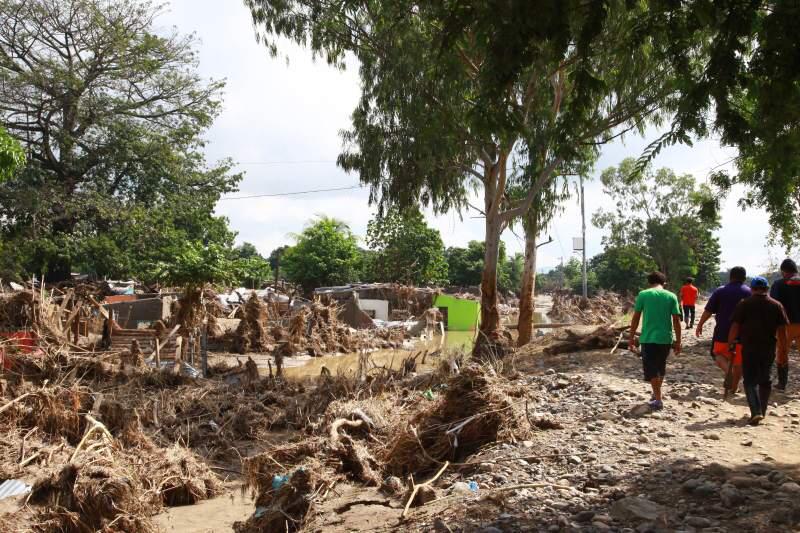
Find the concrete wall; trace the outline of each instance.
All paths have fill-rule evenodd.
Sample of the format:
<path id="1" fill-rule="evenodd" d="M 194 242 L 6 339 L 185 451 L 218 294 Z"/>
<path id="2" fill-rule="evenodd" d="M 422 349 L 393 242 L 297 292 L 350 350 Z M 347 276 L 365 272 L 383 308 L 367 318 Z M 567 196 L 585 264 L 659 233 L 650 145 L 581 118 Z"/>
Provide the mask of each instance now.
<path id="1" fill-rule="evenodd" d="M 373 318 L 385 321 L 389 321 L 389 304 L 388 300 L 363 299 L 359 299 L 359 307 Z"/>
<path id="2" fill-rule="evenodd" d="M 107 304 L 105 306 L 110 312 L 112 311 L 116 314 L 117 322 L 122 328 L 126 328 L 135 329 L 139 327 L 148 325 L 158 320 L 167 320 L 171 315 L 170 309 L 172 298 L 166 297 L 164 298 L 153 298 Z"/>
<path id="3" fill-rule="evenodd" d="M 437 296 L 434 304 L 444 315 L 447 329 L 453 331 L 471 331 L 476 329 L 478 325 L 480 316 L 480 303 L 472 300 L 456 298 L 450 295 L 442 295 Z"/>

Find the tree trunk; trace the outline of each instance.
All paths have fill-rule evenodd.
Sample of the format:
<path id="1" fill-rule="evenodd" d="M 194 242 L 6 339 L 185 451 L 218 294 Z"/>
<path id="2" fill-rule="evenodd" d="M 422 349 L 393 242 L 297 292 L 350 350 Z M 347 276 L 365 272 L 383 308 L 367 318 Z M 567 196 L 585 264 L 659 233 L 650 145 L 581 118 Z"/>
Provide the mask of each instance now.
<path id="1" fill-rule="evenodd" d="M 500 318 L 498 309 L 497 276 L 499 257 L 499 249 L 501 230 L 501 225 L 499 217 L 487 218 L 485 230 L 485 249 L 484 266 L 481 284 L 481 318 L 480 331 L 485 339 L 495 339 L 500 328 Z"/>
<path id="2" fill-rule="evenodd" d="M 538 230 L 538 225 L 533 224 L 532 227 L 526 227 L 525 253 L 521 292 L 519 306 L 518 333 L 518 346 L 523 346 L 531 341 L 532 337 L 535 305 L 535 285 L 537 252 L 536 241 Z"/>

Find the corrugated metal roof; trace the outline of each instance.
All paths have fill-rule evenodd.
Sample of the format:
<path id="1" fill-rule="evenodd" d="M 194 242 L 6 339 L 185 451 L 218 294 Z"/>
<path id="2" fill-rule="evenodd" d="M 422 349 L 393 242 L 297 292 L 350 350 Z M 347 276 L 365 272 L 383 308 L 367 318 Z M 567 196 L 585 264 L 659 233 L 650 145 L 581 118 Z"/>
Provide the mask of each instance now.
<path id="1" fill-rule="evenodd" d="M 11 479 L 3 482 L 0 486 L 0 500 L 10 497 L 25 494 L 31 491 L 31 486 L 19 480 Z"/>

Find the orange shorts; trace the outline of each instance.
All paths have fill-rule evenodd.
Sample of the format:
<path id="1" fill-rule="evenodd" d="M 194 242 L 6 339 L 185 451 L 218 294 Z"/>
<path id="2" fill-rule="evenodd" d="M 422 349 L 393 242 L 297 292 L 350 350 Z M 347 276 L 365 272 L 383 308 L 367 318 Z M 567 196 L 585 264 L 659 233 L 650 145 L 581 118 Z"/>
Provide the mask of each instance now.
<path id="1" fill-rule="evenodd" d="M 736 366 L 742 365 L 742 345 L 737 343 L 735 350 L 735 354 L 731 354 L 728 343 L 724 342 L 717 342 L 715 341 L 713 345 L 713 354 L 716 356 L 722 356 L 728 359 L 733 358 L 733 364 Z"/>

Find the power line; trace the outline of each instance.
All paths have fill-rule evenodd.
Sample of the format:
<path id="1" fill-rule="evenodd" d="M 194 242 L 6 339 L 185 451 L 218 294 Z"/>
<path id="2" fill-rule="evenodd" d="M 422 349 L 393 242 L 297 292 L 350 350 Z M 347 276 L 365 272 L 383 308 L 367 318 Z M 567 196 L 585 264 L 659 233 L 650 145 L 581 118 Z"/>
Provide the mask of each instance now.
<path id="1" fill-rule="evenodd" d="M 281 161 L 275 160 L 277 161 L 260 161 L 238 162 L 234 164 L 241 165 L 288 165 L 311 164 L 327 164 L 336 163 L 336 160 L 287 160 Z"/>
<path id="2" fill-rule="evenodd" d="M 361 188 L 360 184 L 352 186 L 342 187 L 324 189 L 320 189 L 279 193 L 270 193 L 253 195 L 234 197 L 225 197 L 219 199 L 221 200 L 236 200 L 269 197 L 276 197 L 300 195 L 316 193 L 349 190 Z"/>

